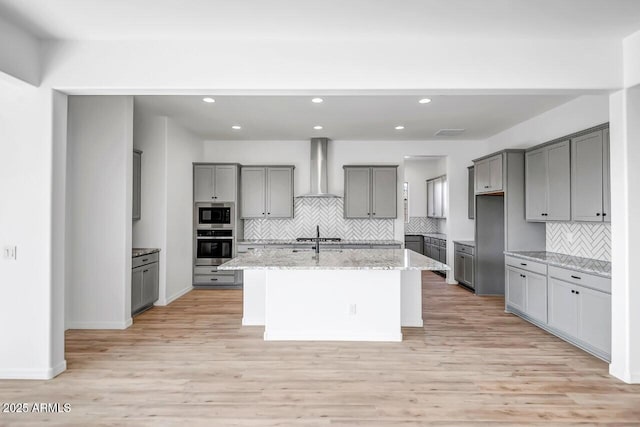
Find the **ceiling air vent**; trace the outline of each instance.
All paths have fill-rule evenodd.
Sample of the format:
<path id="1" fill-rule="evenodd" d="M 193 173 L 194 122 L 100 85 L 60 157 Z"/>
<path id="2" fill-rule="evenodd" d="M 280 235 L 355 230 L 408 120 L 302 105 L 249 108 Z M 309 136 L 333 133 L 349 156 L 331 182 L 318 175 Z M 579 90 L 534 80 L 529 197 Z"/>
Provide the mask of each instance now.
<path id="1" fill-rule="evenodd" d="M 433 135 L 438 136 L 447 136 L 445 137 L 457 136 L 465 132 L 465 129 L 440 129 Z"/>

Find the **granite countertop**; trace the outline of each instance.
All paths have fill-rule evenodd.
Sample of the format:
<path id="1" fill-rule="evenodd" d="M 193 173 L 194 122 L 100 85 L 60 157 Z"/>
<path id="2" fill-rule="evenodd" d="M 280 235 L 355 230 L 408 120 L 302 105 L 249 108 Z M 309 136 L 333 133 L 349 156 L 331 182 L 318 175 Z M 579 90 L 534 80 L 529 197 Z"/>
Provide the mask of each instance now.
<path id="1" fill-rule="evenodd" d="M 160 248 L 133 248 L 132 251 L 132 256 L 133 258 L 141 256 L 148 255 L 153 253 L 160 252 Z"/>
<path id="2" fill-rule="evenodd" d="M 333 249 L 321 250 L 318 258 L 314 251 L 305 251 L 264 249 L 241 254 L 232 260 L 218 266 L 218 270 L 434 270 L 441 271 L 450 270 L 449 266 L 409 250 L 401 249 Z"/>
<path id="3" fill-rule="evenodd" d="M 438 233 L 417 233 L 417 235 L 421 235 L 424 237 L 428 237 L 440 239 L 445 240 L 447 239 L 447 235 L 446 234 Z"/>
<path id="4" fill-rule="evenodd" d="M 504 251 L 506 255 L 517 257 L 534 261 L 543 262 L 547 264 L 570 269 L 601 276 L 607 278 L 611 278 L 611 262 L 587 258 L 578 257 L 564 254 L 542 251 Z"/>
<path id="5" fill-rule="evenodd" d="M 275 245 L 313 245 L 315 242 L 303 242 L 292 239 L 248 239 L 244 240 L 239 240 L 237 244 Z M 321 245 L 344 245 L 350 244 L 354 245 L 358 244 L 365 245 L 402 245 L 402 242 L 394 240 L 342 240 L 337 242 L 321 242 Z"/>
<path id="6" fill-rule="evenodd" d="M 455 243 L 457 243 L 463 245 L 473 247 L 475 247 L 475 241 L 471 240 L 456 240 L 452 242 Z"/>

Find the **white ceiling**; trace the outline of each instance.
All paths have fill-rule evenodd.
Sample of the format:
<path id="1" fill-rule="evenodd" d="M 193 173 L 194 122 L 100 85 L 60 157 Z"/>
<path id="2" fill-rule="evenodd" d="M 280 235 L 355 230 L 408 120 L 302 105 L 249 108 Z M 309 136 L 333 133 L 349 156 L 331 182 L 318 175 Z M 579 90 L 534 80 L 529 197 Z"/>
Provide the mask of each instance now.
<path id="1" fill-rule="evenodd" d="M 640 0 L 347 0 L 88 0 L 0 0 L 0 14 L 18 22 L 42 38 L 107 40 L 138 39 L 315 39 L 433 37 L 591 38 L 620 38 L 640 29 Z"/>
<path id="2" fill-rule="evenodd" d="M 324 102 L 320 104 L 311 103 L 311 96 L 214 96 L 216 102 L 211 104 L 202 101 L 203 96 L 135 96 L 135 111 L 170 116 L 186 128 L 204 139 L 215 140 L 303 140 L 315 136 L 324 136 L 337 140 L 431 140 L 448 139 L 434 135 L 437 130 L 444 128 L 464 128 L 467 132 L 449 139 L 484 139 L 521 122 L 571 100 L 575 96 L 563 95 L 446 95 L 430 96 L 432 103 L 419 105 L 420 96 L 323 96 Z M 323 125 L 323 130 L 313 130 L 314 125 Z M 393 128 L 401 124 L 406 128 L 400 131 Z M 233 125 L 240 125 L 242 130 L 232 130 Z"/>

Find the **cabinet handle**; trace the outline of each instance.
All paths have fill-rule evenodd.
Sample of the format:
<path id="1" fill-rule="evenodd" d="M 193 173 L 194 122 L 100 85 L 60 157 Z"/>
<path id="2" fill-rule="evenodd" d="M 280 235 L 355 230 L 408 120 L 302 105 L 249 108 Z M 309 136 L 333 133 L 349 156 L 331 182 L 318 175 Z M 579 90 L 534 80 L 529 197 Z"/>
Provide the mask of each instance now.
<path id="1" fill-rule="evenodd" d="M 604 213 L 601 215 L 605 216 L 608 214 Z"/>
<path id="2" fill-rule="evenodd" d="M 580 294 L 580 292 L 579 291 L 575 291 L 576 294 Z"/>
<path id="3" fill-rule="evenodd" d="M 520 263 L 520 265 L 524 266 L 528 266 L 527 265 L 526 263 Z"/>
<path id="4" fill-rule="evenodd" d="M 147 270 L 143 270 L 143 273 L 145 273 L 149 271 L 149 269 L 145 269 Z"/>
<path id="5" fill-rule="evenodd" d="M 489 186 L 484 186 L 485 189 L 490 188 Z"/>
<path id="6" fill-rule="evenodd" d="M 602 214 L 600 213 L 596 213 L 596 216 L 600 216 Z"/>
<path id="7" fill-rule="evenodd" d="M 262 212 L 262 215 L 266 214 L 264 213 L 266 212 Z"/>
<path id="8" fill-rule="evenodd" d="M 570 290 L 572 291 L 570 292 L 575 294 L 577 292 L 574 290 Z"/>
<path id="9" fill-rule="evenodd" d="M 148 259 L 143 259 L 142 262 L 144 262 L 148 261 Z"/>
<path id="10" fill-rule="evenodd" d="M 214 281 L 218 281 L 218 278 L 212 278 L 209 280 Z"/>
<path id="11" fill-rule="evenodd" d="M 572 275 L 569 277 L 576 279 L 581 280 L 581 277 L 573 275 Z"/>
<path id="12" fill-rule="evenodd" d="M 216 273 L 218 271 L 216 270 L 211 270 L 212 273 Z"/>
<path id="13" fill-rule="evenodd" d="M 376 215 L 375 211 L 373 214 L 372 212 L 372 215 Z"/>

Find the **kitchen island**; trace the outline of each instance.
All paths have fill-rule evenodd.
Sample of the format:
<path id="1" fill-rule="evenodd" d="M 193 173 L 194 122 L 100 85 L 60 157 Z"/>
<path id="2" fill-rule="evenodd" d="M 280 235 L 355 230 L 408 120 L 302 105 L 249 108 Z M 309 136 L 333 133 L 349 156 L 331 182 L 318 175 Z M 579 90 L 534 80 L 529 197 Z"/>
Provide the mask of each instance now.
<path id="1" fill-rule="evenodd" d="M 399 249 L 326 249 L 317 254 L 309 250 L 265 249 L 245 253 L 218 267 L 219 270 L 244 270 L 243 315 L 243 325 L 265 325 L 264 340 L 339 340 L 362 341 L 402 341 L 401 327 L 422 327 L 422 309 L 421 270 L 449 270 L 448 266 L 410 250 Z"/>

